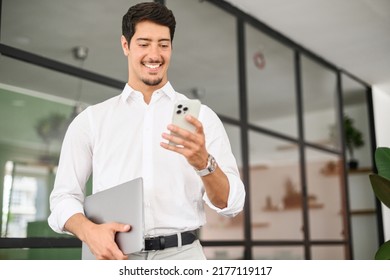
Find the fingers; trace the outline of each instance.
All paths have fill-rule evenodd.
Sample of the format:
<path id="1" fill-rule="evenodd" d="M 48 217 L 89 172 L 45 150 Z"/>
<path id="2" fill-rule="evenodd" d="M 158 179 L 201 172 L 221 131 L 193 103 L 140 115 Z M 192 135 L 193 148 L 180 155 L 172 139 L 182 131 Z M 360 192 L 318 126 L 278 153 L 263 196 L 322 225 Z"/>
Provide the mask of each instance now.
<path id="1" fill-rule="evenodd" d="M 175 125 L 171 124 L 167 127 L 171 134 L 163 133 L 162 136 L 163 138 L 176 144 L 183 147 L 191 149 L 196 149 L 196 147 L 203 146 L 205 141 L 204 140 L 204 136 L 202 123 L 194 117 L 187 115 L 185 119 L 195 127 L 195 132 L 193 133 L 187 130 Z"/>
<path id="2" fill-rule="evenodd" d="M 118 260 L 124 260 L 128 259 L 128 256 L 124 254 L 123 253 L 116 244 L 117 243 L 114 243 L 115 245 L 111 250 L 113 258 L 111 259 Z"/>
<path id="3" fill-rule="evenodd" d="M 95 255 L 98 260 L 124 260 L 128 259 L 128 256 L 126 255 L 120 250 L 115 242 L 113 242 L 105 248 L 105 250 L 100 253 L 95 254 Z"/>
<path id="4" fill-rule="evenodd" d="M 119 248 L 115 241 L 111 244 L 110 250 L 111 254 L 113 257 L 112 259 L 120 260 L 124 260 L 128 258 L 128 256 L 124 254 L 123 253 Z M 112 223 L 114 234 L 114 239 L 117 232 L 127 232 L 131 230 L 131 226 L 127 224 L 113 223 Z"/>
<path id="5" fill-rule="evenodd" d="M 161 141 L 160 145 L 167 150 L 173 151 L 182 155 L 186 158 L 189 164 L 196 168 L 201 167 L 203 168 L 205 162 L 207 162 L 207 158 L 208 154 L 206 149 L 205 140 L 205 136 L 203 131 L 203 127 L 200 121 L 195 118 L 191 116 L 187 115 L 186 120 L 193 125 L 197 130 L 193 133 L 185 129 L 179 127 L 175 125 L 171 124 L 167 127 L 171 132 L 170 134 L 166 133 L 162 134 L 163 139 L 167 140 L 176 144 L 177 145 L 170 145 Z"/>
<path id="6" fill-rule="evenodd" d="M 185 117 L 187 121 L 196 127 L 196 131 L 200 133 L 203 133 L 203 127 L 201 122 L 196 118 L 190 115 L 188 115 Z"/>
<path id="7" fill-rule="evenodd" d="M 201 139 L 195 139 L 197 138 L 190 135 L 186 138 L 183 138 L 186 136 L 177 136 L 170 134 L 164 133 L 163 132 L 162 137 L 170 142 L 175 143 L 175 145 L 170 145 L 166 143 L 162 142 L 160 144 L 163 148 L 179 153 L 183 155 L 187 158 L 189 158 L 198 153 L 203 149 L 203 145 L 204 141 Z M 187 135 L 187 131 L 182 134 Z"/>
<path id="8" fill-rule="evenodd" d="M 117 232 L 127 232 L 131 230 L 131 226 L 127 224 L 116 223 L 112 223 L 114 231 Z"/>
<path id="9" fill-rule="evenodd" d="M 119 248 L 115 241 L 115 236 L 117 232 L 127 232 L 131 230 L 131 226 L 119 223 L 109 223 L 105 224 L 97 225 L 97 227 L 91 235 L 90 235 L 87 243 L 93 253 L 97 259 L 102 260 L 116 259 L 117 260 L 124 260 L 128 258 Z"/>

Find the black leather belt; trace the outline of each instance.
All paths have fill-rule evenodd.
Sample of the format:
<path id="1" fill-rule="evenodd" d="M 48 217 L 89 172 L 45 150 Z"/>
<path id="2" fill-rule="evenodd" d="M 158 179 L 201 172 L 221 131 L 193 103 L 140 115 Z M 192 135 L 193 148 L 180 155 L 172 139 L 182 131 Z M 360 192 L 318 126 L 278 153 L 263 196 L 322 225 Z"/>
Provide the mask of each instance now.
<path id="1" fill-rule="evenodd" d="M 173 235 L 165 236 L 151 237 L 145 238 L 145 251 L 157 250 L 161 250 L 172 247 L 177 247 L 178 245 L 178 236 L 179 235 L 175 234 Z M 189 231 L 180 233 L 181 235 L 182 245 L 186 245 L 191 244 L 196 240 L 198 239 L 197 235 L 195 230 L 191 231 Z"/>

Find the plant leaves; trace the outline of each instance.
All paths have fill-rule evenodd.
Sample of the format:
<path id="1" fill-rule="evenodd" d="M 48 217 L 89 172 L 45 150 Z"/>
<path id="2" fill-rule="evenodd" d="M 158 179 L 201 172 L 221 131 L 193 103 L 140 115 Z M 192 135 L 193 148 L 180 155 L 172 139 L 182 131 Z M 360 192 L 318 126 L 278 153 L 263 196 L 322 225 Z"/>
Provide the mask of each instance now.
<path id="1" fill-rule="evenodd" d="M 375 161 L 378 172 L 378 174 L 390 180 L 390 148 L 386 147 L 378 147 L 375 152 Z"/>
<path id="2" fill-rule="evenodd" d="M 382 244 L 378 250 L 375 255 L 375 260 L 390 260 L 390 240 L 388 240 L 388 241 Z"/>
<path id="3" fill-rule="evenodd" d="M 378 174 L 370 174 L 369 177 L 373 190 L 377 198 L 389 208 L 390 208 L 390 148 L 386 147 L 377 147 L 375 153 L 375 161 L 378 172 Z M 383 244 L 379 248 L 375 255 L 375 260 L 390 260 L 390 239 Z"/>
<path id="4" fill-rule="evenodd" d="M 389 208 L 390 208 L 390 180 L 387 179 L 377 174 L 370 174 L 369 177 L 373 190 L 378 199 L 383 203 Z"/>

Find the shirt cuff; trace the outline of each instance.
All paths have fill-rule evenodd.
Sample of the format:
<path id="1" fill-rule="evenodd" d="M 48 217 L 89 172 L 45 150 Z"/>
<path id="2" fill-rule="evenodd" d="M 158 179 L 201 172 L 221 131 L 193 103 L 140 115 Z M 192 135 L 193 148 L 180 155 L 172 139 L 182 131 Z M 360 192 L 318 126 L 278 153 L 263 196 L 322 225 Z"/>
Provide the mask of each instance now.
<path id="1" fill-rule="evenodd" d="M 219 214 L 228 217 L 233 217 L 242 211 L 244 206 L 245 200 L 245 191 L 244 186 L 241 180 L 236 177 L 238 176 L 231 174 L 225 173 L 228 179 L 230 188 L 229 193 L 227 207 L 221 209 L 213 205 L 207 195 L 205 191 L 203 199 L 210 208 L 214 210 Z"/>
<path id="2" fill-rule="evenodd" d="M 79 202 L 79 201 L 72 198 L 66 198 L 60 202 L 56 205 L 55 209 L 52 210 L 51 214 L 48 219 L 49 226 L 56 232 L 59 233 L 68 233 L 69 235 L 69 232 L 64 229 L 65 224 L 71 216 L 72 216 L 77 213 L 81 213 L 84 214 L 83 204 Z"/>

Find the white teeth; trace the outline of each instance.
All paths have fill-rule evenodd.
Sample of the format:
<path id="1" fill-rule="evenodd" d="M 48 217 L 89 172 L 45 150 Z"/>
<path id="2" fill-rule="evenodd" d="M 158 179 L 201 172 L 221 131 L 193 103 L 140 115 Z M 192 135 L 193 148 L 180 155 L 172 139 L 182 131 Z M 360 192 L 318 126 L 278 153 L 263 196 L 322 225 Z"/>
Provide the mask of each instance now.
<path id="1" fill-rule="evenodd" d="M 149 68 L 154 69 L 155 69 L 159 67 L 161 65 L 159 64 L 155 65 L 149 64 L 145 64 L 143 65 Z"/>

